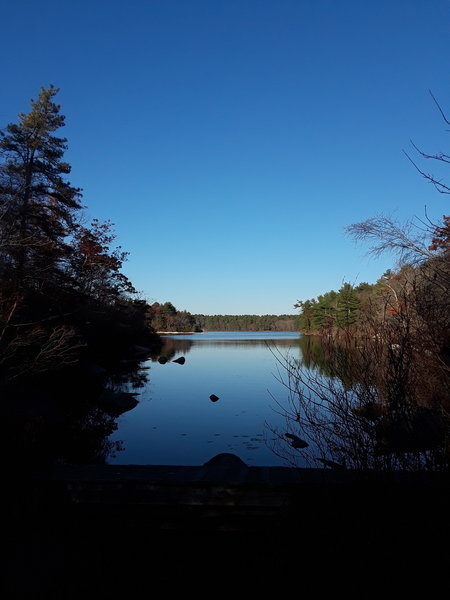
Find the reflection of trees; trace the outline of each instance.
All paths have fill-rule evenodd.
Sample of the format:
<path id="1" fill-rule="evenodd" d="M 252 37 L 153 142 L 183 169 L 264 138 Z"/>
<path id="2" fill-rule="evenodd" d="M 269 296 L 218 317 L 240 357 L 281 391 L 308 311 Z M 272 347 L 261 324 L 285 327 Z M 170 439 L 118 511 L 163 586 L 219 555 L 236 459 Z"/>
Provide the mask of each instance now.
<path id="1" fill-rule="evenodd" d="M 95 406 L 91 406 L 77 417 L 69 419 L 57 435 L 61 434 L 61 439 L 54 442 L 59 442 L 55 447 L 58 451 L 57 460 L 64 463 L 85 464 L 104 464 L 110 456 L 114 456 L 121 448 L 121 442 L 113 442 L 108 439 L 117 429 L 117 415 L 113 415 Z"/>
<path id="2" fill-rule="evenodd" d="M 157 362 L 159 358 L 163 357 L 169 361 L 173 359 L 176 355 L 180 353 L 185 354 L 189 352 L 193 344 L 193 340 L 168 337 L 162 337 L 162 341 L 163 341 L 161 349 L 156 353 L 152 353 L 150 356 L 150 360 L 153 362 Z"/>
<path id="3" fill-rule="evenodd" d="M 317 336 L 304 336 L 299 339 L 299 344 L 301 352 L 301 363 L 308 369 L 318 369 L 323 374 L 327 374 L 331 355 L 326 349 L 325 345 L 321 342 L 321 338 Z"/>
<path id="4" fill-rule="evenodd" d="M 124 386 L 129 387 L 134 390 L 137 390 L 144 387 L 148 380 L 148 368 L 142 365 L 141 361 L 136 361 L 124 361 L 115 364 L 114 368 L 110 370 L 107 380 L 107 384 L 108 388 L 118 391 L 124 389 Z"/>
<path id="5" fill-rule="evenodd" d="M 327 377 L 338 377 L 346 387 L 353 384 L 358 374 L 358 368 L 355 366 L 359 358 L 359 354 L 355 348 L 343 345 L 326 343 L 318 336 L 305 336 L 299 339 L 299 344 L 301 352 L 300 364 L 307 369 L 316 371 L 320 376 Z"/>
<path id="6" fill-rule="evenodd" d="M 189 353 L 193 345 L 201 345 L 202 348 L 208 347 L 213 348 L 222 348 L 228 346 L 237 347 L 251 350 L 257 348 L 265 348 L 273 346 L 277 346 L 286 348 L 299 346 L 299 338 L 285 339 L 280 338 L 272 339 L 239 339 L 235 338 L 225 339 L 210 339 L 206 338 L 198 339 L 188 339 L 177 336 L 175 337 L 163 337 L 163 346 L 159 352 L 151 355 L 151 361 L 156 362 L 160 356 L 170 360 L 179 354 L 185 354 Z"/>
<path id="7" fill-rule="evenodd" d="M 26 406 L 8 408 L 5 416 L 7 425 L 6 438 L 8 449 L 13 461 L 25 468 L 44 467 L 49 464 L 60 463 L 73 463 L 77 464 L 104 463 L 110 454 L 119 449 L 119 445 L 109 442 L 108 438 L 117 428 L 115 417 L 92 405 L 75 403 L 65 398 L 59 400 L 59 406 L 55 407 L 56 397 L 46 394 L 45 399 L 40 399 L 38 404 L 31 408 L 25 399 Z M 8 400 L 14 402 L 18 399 L 17 395 L 10 394 Z"/>
<path id="8" fill-rule="evenodd" d="M 323 352 L 311 342 L 307 342 L 302 363 L 279 354 L 283 382 L 288 390 L 288 401 L 278 403 L 279 410 L 286 419 L 286 431 L 279 433 L 273 450 L 283 455 L 286 432 L 305 437 L 312 443 L 302 453 L 312 462 L 319 460 L 357 468 L 449 470 L 450 463 L 450 218 L 447 214 L 440 223 L 433 223 L 425 214 L 425 220 L 415 219 L 403 226 L 385 216 L 379 216 L 350 226 L 347 231 L 358 240 L 369 241 L 374 255 L 387 251 L 396 253 L 402 265 L 396 274 L 388 273 L 376 295 L 368 298 L 361 310 L 356 329 L 342 326 L 330 332 L 336 342 Z M 420 173 L 442 193 L 448 193 L 449 187 L 419 169 Z M 418 151 L 422 156 L 449 164 L 448 157 L 442 154 L 430 155 Z M 289 459 L 295 463 L 295 456 L 289 447 Z M 331 349 L 329 366 L 325 366 Z"/>
<path id="9" fill-rule="evenodd" d="M 75 369 L 57 374 L 49 382 L 45 377 L 36 378 L 25 387 L 10 386 L 2 389 L 2 397 L 8 400 L 3 408 L 6 421 L 6 441 L 10 455 L 17 464 L 27 468 L 40 467 L 57 462 L 79 464 L 102 464 L 121 449 L 121 442 L 112 442 L 109 438 L 117 429 L 117 420 L 121 413 L 128 409 L 119 392 L 127 387 L 137 391 L 147 382 L 148 372 L 141 368 L 141 363 L 123 361 L 105 370 L 101 368 L 88 373 L 84 370 Z M 100 401 L 108 393 L 108 405 Z M 114 404 L 114 395 L 121 399 L 121 403 Z M 122 392 L 123 397 L 129 395 Z"/>
<path id="10" fill-rule="evenodd" d="M 302 460 L 313 466 L 327 465 L 361 469 L 412 469 L 441 470 L 449 468 L 449 399 L 450 383 L 448 371 L 436 357 L 413 344 L 409 329 L 405 329 L 404 323 L 391 323 L 384 328 L 379 327 L 377 338 L 364 339 L 356 349 L 354 342 L 333 346 L 322 344 L 317 340 L 302 342 L 306 349 L 300 361 L 281 352 L 275 353 L 280 365 L 280 379 L 287 391 L 287 400 L 275 399 L 278 411 L 285 419 L 284 431 L 269 427 L 275 435 L 273 450 L 294 465 Z M 301 451 L 291 448 L 285 433 L 297 435 L 308 442 L 309 446 Z"/>

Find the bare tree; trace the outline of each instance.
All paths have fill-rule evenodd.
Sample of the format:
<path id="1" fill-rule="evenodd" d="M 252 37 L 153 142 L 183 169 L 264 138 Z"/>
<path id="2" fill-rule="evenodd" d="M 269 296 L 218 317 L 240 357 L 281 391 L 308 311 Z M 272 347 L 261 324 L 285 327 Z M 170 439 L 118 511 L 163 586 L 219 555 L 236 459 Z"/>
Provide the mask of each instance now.
<path id="1" fill-rule="evenodd" d="M 440 179 L 438 179 L 435 175 L 426 172 L 417 165 L 417 164 L 405 150 L 405 154 L 410 161 L 425 180 L 434 185 L 438 192 L 444 194 L 450 194 L 450 187 Z M 426 160 L 434 160 L 446 164 L 450 164 L 450 155 L 442 152 L 431 154 L 425 152 L 418 148 L 416 144 L 411 139 L 411 144 L 419 155 Z M 430 89 L 429 92 L 434 102 L 444 121 L 449 126 L 450 122 L 447 118 L 443 110 Z"/>
<path id="2" fill-rule="evenodd" d="M 429 240 L 437 225 L 431 222 L 427 223 L 416 218 L 402 224 L 385 215 L 380 215 L 368 219 L 362 222 L 350 225 L 346 228 L 346 232 L 357 241 L 368 241 L 371 245 L 369 253 L 376 257 L 389 250 L 397 254 L 400 264 L 409 263 L 416 264 L 435 255 L 429 248 Z"/>
<path id="3" fill-rule="evenodd" d="M 394 313 L 391 298 L 384 298 L 384 319 L 380 321 L 378 311 L 367 315 L 356 339 L 341 338 L 339 343 L 322 341 L 327 346 L 330 363 L 328 374 L 307 366 L 302 361 L 279 352 L 275 353 L 280 366 L 278 377 L 286 391 L 286 398 L 274 398 L 275 410 L 284 417 L 285 425 L 283 430 L 267 425 L 271 434 L 270 443 L 273 451 L 293 465 L 367 470 L 374 469 L 389 470 L 393 469 L 438 470 L 449 468 L 450 455 L 448 450 L 450 415 L 449 397 L 450 389 L 450 371 L 440 357 L 438 345 L 432 336 L 424 336 L 424 329 L 415 328 L 415 307 L 409 304 L 411 296 L 398 289 L 398 296 L 401 300 L 401 309 Z M 304 447 L 294 446 L 291 441 L 292 434 L 308 443 Z"/>
<path id="4" fill-rule="evenodd" d="M 425 219 L 414 218 L 403 225 L 384 214 L 349 226 L 345 231 L 358 241 L 370 242 L 370 254 L 378 255 L 389 250 L 399 258 L 399 270 L 383 283 L 379 292 L 365 308 L 353 335 L 334 335 L 330 340 L 331 373 L 326 376 L 289 357 L 278 356 L 280 367 L 280 378 L 287 391 L 287 400 L 275 399 L 277 410 L 285 417 L 286 425 L 284 433 L 270 428 L 275 435 L 273 449 L 292 463 L 298 462 L 298 457 L 310 464 L 361 469 L 421 469 L 442 470 L 450 467 L 450 217 L 444 215 L 442 223 L 431 222 L 425 210 Z M 423 170 L 407 155 L 422 176 L 436 187 L 440 193 L 450 193 L 450 188 L 439 179 Z M 450 164 L 450 156 L 444 153 L 430 154 L 421 151 L 413 144 L 422 158 Z M 289 444 L 292 434 L 306 441 L 308 445 L 294 448 Z M 439 104 L 430 92 L 445 122 L 450 124 Z"/>

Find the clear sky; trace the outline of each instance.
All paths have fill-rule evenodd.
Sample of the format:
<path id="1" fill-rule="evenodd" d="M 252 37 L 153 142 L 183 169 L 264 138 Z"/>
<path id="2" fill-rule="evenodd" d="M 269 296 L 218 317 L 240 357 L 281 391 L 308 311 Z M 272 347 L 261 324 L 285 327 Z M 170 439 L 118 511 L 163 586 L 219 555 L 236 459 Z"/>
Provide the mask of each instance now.
<path id="1" fill-rule="evenodd" d="M 72 164 L 71 183 L 82 188 L 88 216 L 114 222 L 119 244 L 131 254 L 123 270 L 148 301 L 171 301 L 177 308 L 195 313 L 266 314 L 296 313 L 293 303 L 340 287 L 343 281 L 372 283 L 395 261 L 389 256 L 374 261 L 344 233 L 345 226 L 382 213 L 403 220 L 424 213 L 425 205 L 431 218 L 448 214 L 449 196 L 442 195 L 420 177 L 402 151 L 411 149 L 410 138 L 427 153 L 445 151 L 447 130 L 428 92 L 429 88 L 450 114 L 450 0 L 41 0 L 1 0 L 0 9 L 2 28 L 0 126 L 17 121 L 18 112 L 27 112 L 40 87 L 53 84 L 61 89 L 57 98 L 67 123 L 63 133 L 69 140 L 67 159 Z"/>

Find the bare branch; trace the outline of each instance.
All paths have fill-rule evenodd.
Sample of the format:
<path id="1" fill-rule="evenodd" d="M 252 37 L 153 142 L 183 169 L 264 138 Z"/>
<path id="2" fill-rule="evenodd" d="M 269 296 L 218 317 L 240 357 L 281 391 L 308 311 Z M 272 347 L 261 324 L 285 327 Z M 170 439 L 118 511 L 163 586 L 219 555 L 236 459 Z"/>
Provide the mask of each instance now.
<path id="1" fill-rule="evenodd" d="M 441 161 L 450 164 L 450 156 L 443 153 L 439 153 L 434 155 L 430 155 L 420 150 L 412 140 L 410 140 L 410 141 L 412 145 L 416 150 L 423 157 L 427 159 L 432 159 Z"/>
<path id="2" fill-rule="evenodd" d="M 434 255 L 427 247 L 425 240 L 430 231 L 422 232 L 420 236 L 413 234 L 413 223 L 410 221 L 403 225 L 398 224 L 389 217 L 382 215 L 346 227 L 345 232 L 358 241 L 368 241 L 373 244 L 368 253 L 377 256 L 386 251 L 392 251 L 398 255 L 401 262 L 409 261 L 413 263 L 419 262 L 425 259 L 432 258 Z M 415 227 L 416 231 L 419 227 Z"/>
<path id="3" fill-rule="evenodd" d="M 450 194 L 450 187 L 443 183 L 432 175 L 424 172 L 412 159 L 404 149 L 403 151 L 408 159 L 413 165 L 420 174 L 427 180 L 434 185 L 439 193 Z M 434 158 L 430 156 L 429 158 Z"/>
<path id="4" fill-rule="evenodd" d="M 428 90 L 439 111 L 442 116 L 442 117 L 447 124 L 450 125 L 450 122 L 446 117 L 441 107 L 437 101 L 431 90 Z"/>

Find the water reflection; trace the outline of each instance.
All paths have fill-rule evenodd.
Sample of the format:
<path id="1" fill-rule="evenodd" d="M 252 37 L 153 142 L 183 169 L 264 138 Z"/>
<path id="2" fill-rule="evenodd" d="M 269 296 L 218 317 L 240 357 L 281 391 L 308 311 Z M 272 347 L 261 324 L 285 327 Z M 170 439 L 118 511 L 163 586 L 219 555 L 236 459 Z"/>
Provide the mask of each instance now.
<path id="1" fill-rule="evenodd" d="M 219 453 L 234 453 L 249 465 L 339 468 L 443 468 L 449 461 L 443 445 L 449 421 L 431 405 L 398 404 L 394 407 L 386 401 L 376 362 L 354 346 L 338 347 L 322 343 L 319 338 L 287 334 L 228 333 L 165 337 L 163 347 L 154 355 L 121 361 L 107 368 L 86 364 L 79 366 L 79 372 L 61 373 L 44 385 L 37 381 L 28 389 L 2 391 L 6 402 L 7 443 L 13 456 L 24 463 L 149 464 L 200 465 Z"/>
<path id="2" fill-rule="evenodd" d="M 339 344 L 324 343 L 320 339 L 311 337 L 300 339 L 301 359 L 279 353 L 280 377 L 288 396 L 274 398 L 279 412 L 285 419 L 283 426 L 267 424 L 274 435 L 273 451 L 294 465 L 305 462 L 311 466 L 323 465 L 332 468 L 373 469 L 446 470 L 449 466 L 449 449 L 447 437 L 450 423 L 449 415 L 445 407 L 449 397 L 445 393 L 445 382 L 427 398 L 428 382 L 421 377 L 424 360 L 418 351 L 413 355 L 375 340 L 370 340 L 359 346 L 354 343 Z M 308 441 L 301 458 L 286 445 L 286 438 L 291 441 L 294 434 Z"/>
<path id="3" fill-rule="evenodd" d="M 342 346 L 325 343 L 319 336 L 304 336 L 299 339 L 299 346 L 301 351 L 299 364 L 306 369 L 323 377 L 330 378 L 339 378 L 346 389 L 351 389 L 358 381 L 358 374 L 360 370 L 358 363 L 359 354 L 356 346 Z"/>
<path id="4" fill-rule="evenodd" d="M 277 363 L 270 349 L 275 347 L 284 352 L 290 352 L 300 359 L 299 334 L 266 332 L 217 332 L 213 333 L 166 337 L 161 351 L 147 362 L 151 368 L 149 382 L 141 392 L 139 406 L 119 419 L 119 429 L 111 440 L 122 439 L 124 450 L 109 461 L 115 464 L 180 464 L 201 465 L 218 453 L 235 453 L 248 464 L 261 465 L 285 465 L 285 461 L 273 453 L 267 443 L 268 432 L 265 426 L 266 420 L 279 419 L 273 409 L 270 391 L 280 387 L 276 377 Z M 179 358 L 186 358 L 183 366 L 175 364 Z"/>
<path id="5" fill-rule="evenodd" d="M 17 465 L 25 469 L 41 468 L 46 465 L 58 463 L 91 464 L 104 464 L 123 449 L 121 440 L 110 440 L 111 436 L 117 429 L 119 416 L 134 409 L 138 405 L 139 391 L 148 381 L 148 369 L 141 361 L 127 360 L 111 364 L 106 367 L 86 362 L 74 368 L 52 374 L 52 379 L 36 377 L 26 385 L 4 387 L 1 392 L 4 403 L 5 436 L 10 455 Z"/>
<path id="6" fill-rule="evenodd" d="M 300 345 L 302 340 L 298 334 L 287 333 L 285 338 L 279 336 L 283 334 L 271 335 L 260 332 L 224 332 L 219 334 L 219 332 L 213 332 L 220 337 L 212 337 L 213 333 L 205 334 L 196 334 L 169 336 L 163 336 L 164 343 L 160 352 L 157 356 L 149 357 L 153 362 L 160 361 L 161 356 L 167 360 L 171 360 L 177 353 L 186 354 L 190 352 L 193 347 L 198 344 L 205 348 L 236 347 L 252 350 L 256 348 L 267 348 L 268 345 L 274 345 L 288 349 L 294 346 Z"/>

